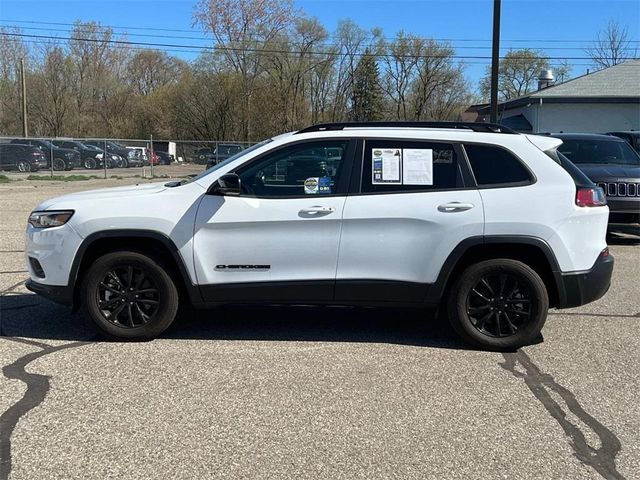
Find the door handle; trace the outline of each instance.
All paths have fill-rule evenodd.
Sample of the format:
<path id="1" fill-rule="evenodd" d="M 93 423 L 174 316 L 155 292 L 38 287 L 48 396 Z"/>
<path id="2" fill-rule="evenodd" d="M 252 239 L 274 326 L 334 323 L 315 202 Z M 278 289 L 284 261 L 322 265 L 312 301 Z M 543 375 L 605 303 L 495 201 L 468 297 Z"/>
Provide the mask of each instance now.
<path id="1" fill-rule="evenodd" d="M 470 203 L 452 202 L 444 204 L 438 206 L 438 211 L 447 213 L 465 211 L 470 209 L 474 207 L 474 205 Z"/>
<path id="2" fill-rule="evenodd" d="M 323 206 L 312 206 L 312 207 L 301 209 L 298 214 L 309 216 L 318 216 L 327 215 L 335 212 L 335 208 L 331 207 Z"/>

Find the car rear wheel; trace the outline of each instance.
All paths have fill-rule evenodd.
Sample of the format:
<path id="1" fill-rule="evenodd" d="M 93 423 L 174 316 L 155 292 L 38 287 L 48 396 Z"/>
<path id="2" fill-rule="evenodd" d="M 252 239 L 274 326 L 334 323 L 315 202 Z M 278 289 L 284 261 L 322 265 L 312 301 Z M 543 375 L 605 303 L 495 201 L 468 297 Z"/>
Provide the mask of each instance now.
<path id="1" fill-rule="evenodd" d="M 546 320 L 549 304 L 548 293 L 543 281 L 537 273 L 524 263 L 509 259 L 494 259 L 477 263 L 464 270 L 450 290 L 447 305 L 449 320 L 454 330 L 467 342 L 478 347 L 493 350 L 511 350 L 535 342 Z"/>
<path id="2" fill-rule="evenodd" d="M 60 158 L 54 158 L 53 163 L 53 169 L 57 171 L 67 170 L 67 165 L 64 159 Z"/>
<path id="3" fill-rule="evenodd" d="M 110 338 L 125 340 L 144 340 L 157 337 L 172 323 L 178 309 L 178 294 L 175 285 L 163 267 L 153 259 L 137 252 L 121 251 L 107 254 L 101 257 L 92 264 L 85 278 L 82 298 L 84 308 L 98 330 Z"/>
<path id="4" fill-rule="evenodd" d="M 16 167 L 19 172 L 31 172 L 32 168 L 30 163 L 26 161 L 21 161 L 17 162 Z"/>

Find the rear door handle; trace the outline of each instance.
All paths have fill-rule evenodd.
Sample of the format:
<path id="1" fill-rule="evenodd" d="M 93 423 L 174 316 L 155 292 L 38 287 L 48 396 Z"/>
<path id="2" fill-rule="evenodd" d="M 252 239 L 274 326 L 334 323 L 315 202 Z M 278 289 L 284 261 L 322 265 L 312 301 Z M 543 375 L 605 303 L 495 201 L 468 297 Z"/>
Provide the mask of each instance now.
<path id="1" fill-rule="evenodd" d="M 312 207 L 301 209 L 299 212 L 299 214 L 307 216 L 321 216 L 330 214 L 335 212 L 335 208 L 331 207 L 323 206 L 312 206 Z"/>
<path id="2" fill-rule="evenodd" d="M 473 208 L 474 206 L 473 204 L 469 203 L 453 202 L 448 203 L 444 204 L 438 206 L 438 211 L 447 213 L 465 211 Z"/>

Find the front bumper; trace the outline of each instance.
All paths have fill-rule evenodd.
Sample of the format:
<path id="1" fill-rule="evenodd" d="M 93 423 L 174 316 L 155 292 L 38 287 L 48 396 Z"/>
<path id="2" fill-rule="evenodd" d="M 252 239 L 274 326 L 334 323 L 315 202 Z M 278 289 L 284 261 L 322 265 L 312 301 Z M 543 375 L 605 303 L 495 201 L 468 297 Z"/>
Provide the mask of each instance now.
<path id="1" fill-rule="evenodd" d="M 606 294 L 610 286 L 614 263 L 614 257 L 608 253 L 608 248 L 606 253 L 601 253 L 591 269 L 582 272 L 560 273 L 555 277 L 558 284 L 559 296 L 559 300 L 557 308 L 570 308 L 580 306 L 597 300 Z"/>
<path id="2" fill-rule="evenodd" d="M 27 289 L 35 293 L 56 303 L 71 306 L 73 303 L 73 288 L 68 286 L 47 285 L 36 282 L 32 279 L 28 279 L 25 284 Z"/>

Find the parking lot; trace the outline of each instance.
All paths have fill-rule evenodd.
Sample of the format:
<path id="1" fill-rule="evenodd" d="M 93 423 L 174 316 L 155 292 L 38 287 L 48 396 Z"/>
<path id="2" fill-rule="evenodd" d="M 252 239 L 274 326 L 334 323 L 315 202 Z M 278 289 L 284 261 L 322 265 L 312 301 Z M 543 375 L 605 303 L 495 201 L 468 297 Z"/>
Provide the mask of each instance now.
<path id="1" fill-rule="evenodd" d="M 0 265 L 0 364 L 0 479 L 274 478 L 637 478 L 640 467 L 640 299 L 637 280 L 640 267 L 640 237 L 624 233 L 611 235 L 610 244 L 616 263 L 612 287 L 603 299 L 580 308 L 551 312 L 540 343 L 512 353 L 478 352 L 460 343 L 449 329 L 422 311 L 337 308 L 228 307 L 210 311 L 183 311 L 161 339 L 144 343 L 101 342 L 84 323 L 81 316 L 26 291 L 22 233 L 28 213 L 42 200 L 74 191 L 148 181 L 122 168 L 107 174 L 126 177 L 71 182 L 18 180 L 18 174 L 7 175 L 12 181 L 0 185 L 0 205 L 4 213 Z M 201 166 L 159 166 L 154 175 L 178 178 L 203 170 Z M 73 171 L 93 176 L 103 173 Z"/>

